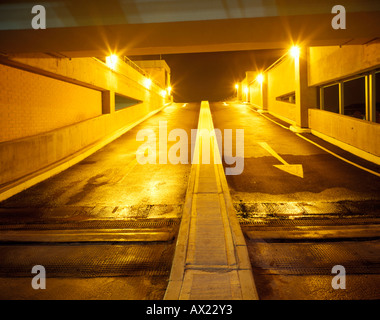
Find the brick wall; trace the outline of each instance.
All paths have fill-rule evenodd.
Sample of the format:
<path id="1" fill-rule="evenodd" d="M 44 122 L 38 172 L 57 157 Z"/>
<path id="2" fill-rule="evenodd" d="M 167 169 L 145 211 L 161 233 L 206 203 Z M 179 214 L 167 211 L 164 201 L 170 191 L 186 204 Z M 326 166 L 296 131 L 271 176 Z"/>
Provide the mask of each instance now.
<path id="1" fill-rule="evenodd" d="M 0 142 L 8 141 L 20 138 L 32 136 L 86 120 L 101 115 L 102 111 L 101 98 L 101 92 L 73 84 L 29 72 L 3 65 L 0 65 L 0 110 L 1 114 L 0 119 Z"/>
<path id="2" fill-rule="evenodd" d="M 28 179 L 37 173 L 41 173 L 64 161 L 84 151 L 88 147 L 115 136 L 116 132 L 125 128 L 163 106 L 165 101 L 160 94 L 162 89 L 154 84 L 149 88 L 145 87 L 143 74 L 121 61 L 114 71 L 98 60 L 93 58 L 56 59 L 52 58 L 29 58 L 15 57 L 0 65 L 0 195 L 6 190 Z M 116 93 L 142 101 L 142 103 L 115 112 L 112 97 Z M 102 100 L 109 105 L 109 112 L 102 113 Z"/>

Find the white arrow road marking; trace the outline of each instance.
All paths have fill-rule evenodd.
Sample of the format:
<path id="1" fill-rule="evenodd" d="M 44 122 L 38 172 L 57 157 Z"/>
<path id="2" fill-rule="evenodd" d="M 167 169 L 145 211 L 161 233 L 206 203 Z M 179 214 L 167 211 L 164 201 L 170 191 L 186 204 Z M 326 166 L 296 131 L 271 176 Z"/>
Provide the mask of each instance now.
<path id="1" fill-rule="evenodd" d="M 284 164 L 280 165 L 274 165 L 274 167 L 275 167 L 290 174 L 303 178 L 303 168 L 301 164 L 289 164 L 282 158 L 265 142 L 259 142 L 259 145 L 269 152 L 270 154 L 276 158 L 282 163 Z"/>

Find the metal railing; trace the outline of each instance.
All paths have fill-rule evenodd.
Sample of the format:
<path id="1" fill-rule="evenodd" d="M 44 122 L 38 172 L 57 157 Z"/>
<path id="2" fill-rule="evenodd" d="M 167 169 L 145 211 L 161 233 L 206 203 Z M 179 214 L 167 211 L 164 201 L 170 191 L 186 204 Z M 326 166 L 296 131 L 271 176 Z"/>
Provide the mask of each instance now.
<path id="1" fill-rule="evenodd" d="M 123 56 L 123 61 L 130 66 L 136 70 L 144 76 L 148 78 L 156 85 L 160 88 L 162 88 L 161 84 L 155 80 L 154 79 L 150 79 L 150 77 L 149 73 L 148 73 L 140 67 L 126 56 Z"/>

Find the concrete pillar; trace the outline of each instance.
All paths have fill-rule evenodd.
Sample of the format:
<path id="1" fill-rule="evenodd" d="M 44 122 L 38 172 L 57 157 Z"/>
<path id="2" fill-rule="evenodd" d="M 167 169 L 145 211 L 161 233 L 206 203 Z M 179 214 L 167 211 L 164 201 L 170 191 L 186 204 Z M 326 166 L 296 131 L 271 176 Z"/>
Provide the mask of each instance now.
<path id="1" fill-rule="evenodd" d="M 241 83 L 241 100 L 244 102 L 248 102 L 249 100 L 249 91 L 247 79 L 246 77 Z"/>
<path id="2" fill-rule="evenodd" d="M 375 72 L 372 72 L 365 78 L 366 80 L 366 120 L 373 122 L 376 122 L 376 76 Z"/>
<path id="3" fill-rule="evenodd" d="M 268 111 L 268 75 L 269 74 L 265 73 L 263 75 L 263 80 L 261 84 L 261 102 L 262 110 L 264 111 Z"/>
<path id="4" fill-rule="evenodd" d="M 317 107 L 317 88 L 311 87 L 308 86 L 308 74 L 307 70 L 308 56 L 308 48 L 301 48 L 299 56 L 294 58 L 295 60 L 295 83 L 296 87 L 295 91 L 296 99 L 296 116 L 295 114 L 296 126 L 299 128 L 308 128 L 308 109 Z"/>
<path id="5" fill-rule="evenodd" d="M 103 114 L 107 114 L 115 112 L 115 95 L 114 91 L 110 91 L 108 90 L 106 91 L 102 91 L 102 112 Z"/>
<path id="6" fill-rule="evenodd" d="M 246 100 L 247 102 L 251 102 L 251 95 L 250 84 L 255 80 L 257 73 L 258 72 L 252 71 L 246 71 L 246 89 L 247 87 Z"/>
<path id="7" fill-rule="evenodd" d="M 345 115 L 344 107 L 345 103 L 344 102 L 344 88 L 343 83 L 341 80 L 339 83 L 339 114 Z"/>
<path id="8" fill-rule="evenodd" d="M 242 87 L 243 83 L 241 82 L 238 83 L 237 95 L 237 99 L 238 101 L 242 101 Z"/>

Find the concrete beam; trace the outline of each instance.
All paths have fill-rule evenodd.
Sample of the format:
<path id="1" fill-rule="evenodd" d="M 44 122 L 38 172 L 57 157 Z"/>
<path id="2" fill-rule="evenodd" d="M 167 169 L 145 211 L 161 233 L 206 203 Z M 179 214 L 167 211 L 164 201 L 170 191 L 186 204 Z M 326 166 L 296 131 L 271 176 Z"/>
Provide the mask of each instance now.
<path id="1" fill-rule="evenodd" d="M 366 43 L 380 36 L 380 10 L 371 12 L 363 12 L 347 13 L 347 30 L 334 30 L 331 26 L 331 21 L 333 17 L 332 13 L 288 16 L 279 16 L 233 19 L 135 24 L 127 24 L 100 26 L 91 26 L 64 28 L 48 28 L 44 30 L 0 30 L 0 53 L 6 54 L 47 52 L 70 57 L 101 56 L 107 55 L 111 52 L 115 52 L 121 55 L 137 55 L 227 51 L 287 48 L 295 42 L 305 46 L 359 44 Z"/>

